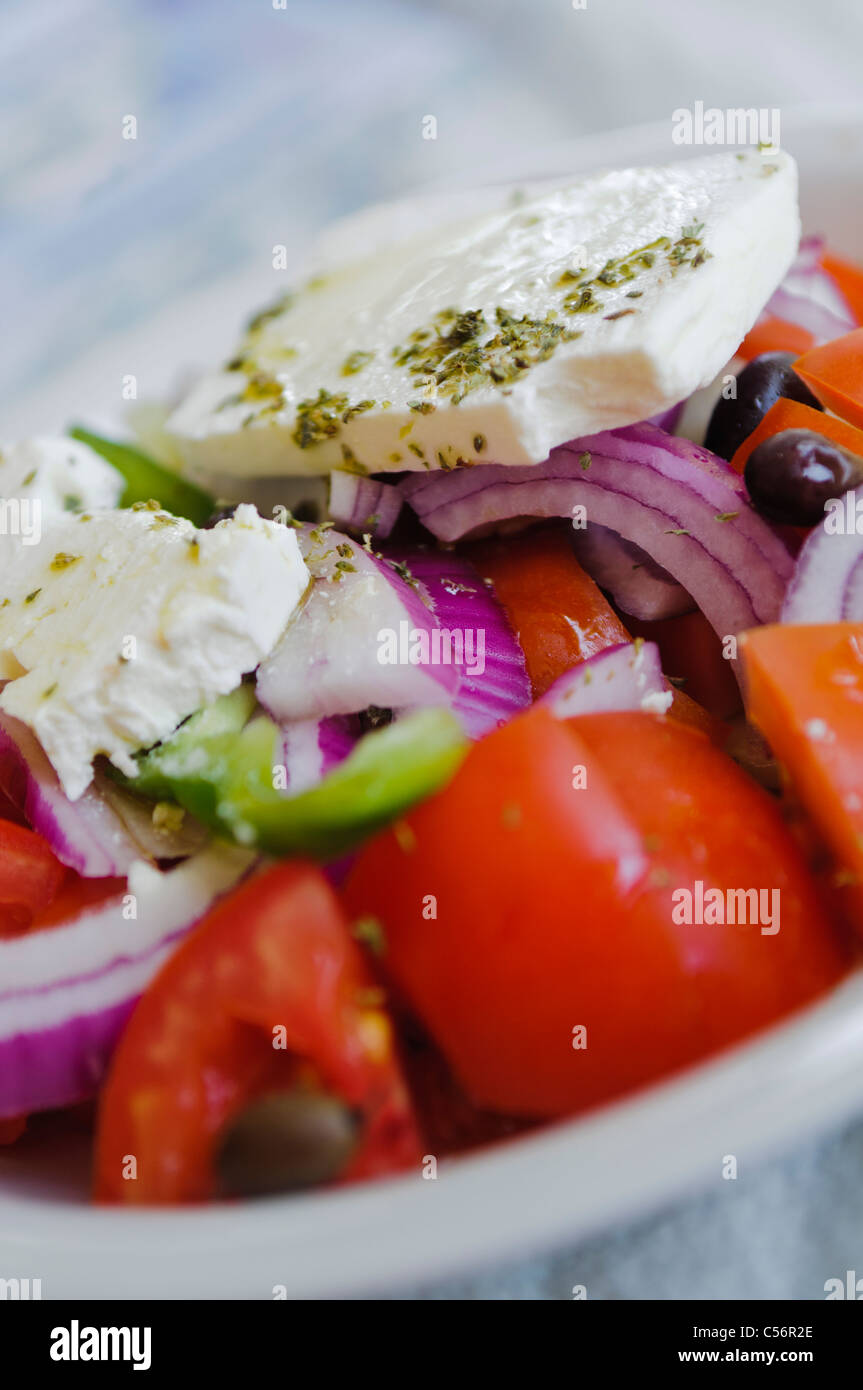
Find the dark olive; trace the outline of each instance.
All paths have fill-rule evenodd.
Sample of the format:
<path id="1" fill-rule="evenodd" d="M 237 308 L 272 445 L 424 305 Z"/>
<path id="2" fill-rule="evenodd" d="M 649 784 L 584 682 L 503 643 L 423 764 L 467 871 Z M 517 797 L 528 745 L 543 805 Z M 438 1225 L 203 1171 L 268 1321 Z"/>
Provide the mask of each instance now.
<path id="1" fill-rule="evenodd" d="M 823 519 L 825 502 L 863 483 L 863 458 L 853 454 L 816 432 L 800 429 L 783 431 L 765 439 L 750 455 L 745 465 L 744 478 L 751 500 L 758 511 L 772 521 L 801 526 L 814 526 Z"/>
<path id="2" fill-rule="evenodd" d="M 393 710 L 370 705 L 358 715 L 361 732 L 365 733 L 385 726 L 393 722 L 394 715 Z"/>
<path id="3" fill-rule="evenodd" d="M 217 507 L 210 515 L 204 523 L 202 529 L 211 529 L 217 525 L 221 521 L 229 519 L 233 516 L 238 504 L 234 503 Z"/>
<path id="4" fill-rule="evenodd" d="M 320 1092 L 297 1090 L 265 1095 L 246 1107 L 224 1130 L 217 1150 L 215 1164 L 222 1192 L 226 1196 L 262 1196 L 302 1189 L 329 1181 L 342 1171 L 356 1148 L 360 1126 L 356 1114 L 338 1098 Z"/>
<path id="5" fill-rule="evenodd" d="M 739 447 L 780 397 L 791 399 L 821 410 L 820 404 L 805 384 L 793 371 L 794 354 L 776 351 L 762 354 L 748 363 L 736 376 L 735 398 L 720 397 L 711 415 L 704 443 L 707 449 L 729 461 Z"/>

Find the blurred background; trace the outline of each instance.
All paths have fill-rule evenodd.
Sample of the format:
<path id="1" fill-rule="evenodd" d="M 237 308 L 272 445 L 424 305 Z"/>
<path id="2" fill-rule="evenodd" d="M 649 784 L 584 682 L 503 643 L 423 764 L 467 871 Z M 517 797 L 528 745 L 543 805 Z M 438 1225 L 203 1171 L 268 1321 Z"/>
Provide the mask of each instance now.
<path id="1" fill-rule="evenodd" d="M 678 106 L 779 107 L 783 115 L 804 103 L 859 102 L 863 8 L 843 0 L 553 0 L 63 0 L 62 5 L 0 0 L 0 280 L 4 304 L 0 337 L 0 416 L 5 434 L 60 428 L 71 413 L 115 410 L 121 372 L 141 373 L 143 394 L 160 390 L 184 367 L 190 344 L 229 334 L 251 306 L 273 295 L 272 247 L 282 243 L 297 261 L 326 222 L 367 203 L 438 185 L 494 177 L 560 142 L 646 122 L 667 122 Z M 590 1297 L 818 1297 L 825 1278 L 863 1265 L 863 1129 L 859 1126 L 761 1170 L 755 1178 L 573 1250 L 449 1289 L 461 1297 L 568 1298 L 572 1283 L 588 1282 Z M 130 333 L 147 342 L 131 363 L 123 358 Z"/>
<path id="2" fill-rule="evenodd" d="M 648 121 L 667 121 L 675 108 L 693 104 L 790 108 L 804 101 L 856 99 L 863 37 L 863 10 L 845 0 L 518 0 L 63 0 L 62 5 L 3 0 L 0 6 L 0 198 L 0 275 L 4 306 L 0 353 L 0 406 L 38 408 L 40 389 L 102 342 L 223 279 L 237 288 L 224 299 L 226 314 L 272 292 L 271 247 L 278 242 L 299 256 L 327 220 L 370 202 L 431 183 L 482 176 L 541 148 L 578 136 Z"/>

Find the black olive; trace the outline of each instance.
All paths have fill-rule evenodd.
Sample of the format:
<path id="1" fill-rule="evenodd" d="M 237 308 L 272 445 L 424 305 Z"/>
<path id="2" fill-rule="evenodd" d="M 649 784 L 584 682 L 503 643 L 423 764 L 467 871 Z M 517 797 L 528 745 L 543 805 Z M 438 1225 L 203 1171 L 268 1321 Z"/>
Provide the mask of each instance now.
<path id="1" fill-rule="evenodd" d="M 264 1095 L 240 1112 L 224 1130 L 217 1150 L 215 1164 L 223 1195 L 253 1197 L 298 1190 L 332 1180 L 343 1170 L 355 1150 L 359 1132 L 358 1117 L 349 1107 L 336 1097 L 315 1091 L 297 1090 Z"/>
<path id="2" fill-rule="evenodd" d="M 803 526 L 813 526 L 823 519 L 826 500 L 842 495 L 850 489 L 863 483 L 863 458 L 853 454 L 821 435 L 809 430 L 791 429 L 771 436 L 754 449 L 746 462 L 744 480 L 752 502 L 758 511 L 775 522 Z"/>
<path id="3" fill-rule="evenodd" d="M 210 515 L 203 524 L 202 529 L 211 529 L 217 525 L 221 521 L 229 519 L 233 516 L 238 504 L 234 503 L 217 507 Z"/>
<path id="4" fill-rule="evenodd" d="M 732 398 L 721 397 L 712 411 L 704 443 L 707 449 L 728 461 L 780 397 L 797 401 L 819 410 L 821 406 L 810 390 L 792 369 L 795 354 L 777 351 L 762 354 L 748 363 L 736 376 L 736 396 Z"/>
<path id="5" fill-rule="evenodd" d="M 369 732 L 392 723 L 394 715 L 392 710 L 370 705 L 358 715 L 361 733 Z"/>

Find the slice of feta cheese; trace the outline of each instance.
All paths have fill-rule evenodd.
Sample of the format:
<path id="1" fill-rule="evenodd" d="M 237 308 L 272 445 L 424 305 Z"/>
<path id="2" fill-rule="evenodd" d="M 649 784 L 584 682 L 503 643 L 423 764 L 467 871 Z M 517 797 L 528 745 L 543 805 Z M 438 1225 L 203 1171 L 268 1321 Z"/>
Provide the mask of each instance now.
<path id="1" fill-rule="evenodd" d="M 309 582 L 294 530 L 261 518 L 252 506 L 241 505 L 232 517 L 207 530 L 198 530 L 189 522 L 146 507 L 71 515 L 49 529 L 41 544 L 20 551 L 17 565 L 0 577 L 0 680 L 8 681 L 0 695 L 0 708 L 26 723 L 38 738 L 71 800 L 80 796 L 91 782 L 93 757 L 103 753 L 123 772 L 135 776 L 134 752 L 165 738 L 190 714 L 236 686 L 273 649 Z"/>
<path id="2" fill-rule="evenodd" d="M 18 442 L 0 444 L 0 575 L 17 557 L 19 548 L 39 545 L 46 530 L 72 514 L 94 509 L 116 507 L 126 485 L 120 473 L 87 446 L 74 440 L 60 437 L 38 437 Z"/>
<path id="3" fill-rule="evenodd" d="M 483 462 L 519 465 L 543 460 L 554 447 L 574 437 L 644 419 L 708 383 L 732 354 L 793 260 L 799 238 L 796 167 L 785 153 L 725 152 L 664 167 L 618 170 L 538 194 L 518 205 L 415 238 L 328 274 L 258 315 L 229 367 L 200 381 L 167 425 L 189 465 L 207 472 L 252 476 L 323 473 L 339 468 L 371 472 L 448 468 Z"/>

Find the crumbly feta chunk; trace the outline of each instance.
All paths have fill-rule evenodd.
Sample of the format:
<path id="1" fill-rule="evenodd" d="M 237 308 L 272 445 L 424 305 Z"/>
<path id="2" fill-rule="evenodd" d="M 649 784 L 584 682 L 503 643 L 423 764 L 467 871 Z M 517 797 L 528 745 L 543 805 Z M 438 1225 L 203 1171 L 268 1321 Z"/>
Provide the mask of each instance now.
<path id="1" fill-rule="evenodd" d="M 39 545 L 21 550 L 15 567 L 0 576 L 0 680 L 9 681 L 0 695 L 0 708 L 26 723 L 38 737 L 71 800 L 81 795 L 91 781 L 93 757 L 103 753 L 126 774 L 135 775 L 134 752 L 165 738 L 190 714 L 231 689 L 272 650 L 309 582 L 294 530 L 260 518 L 253 507 L 245 505 L 211 530 L 197 530 L 190 522 L 147 507 L 80 514 L 53 525 Z"/>
<path id="2" fill-rule="evenodd" d="M 0 574 L 16 560 L 20 547 L 38 546 L 46 530 L 74 513 L 99 508 L 113 508 L 119 503 L 125 484 L 121 474 L 85 444 L 62 437 L 38 437 L 17 442 L 0 444 Z"/>
<path id="3" fill-rule="evenodd" d="M 327 275 L 256 318 L 230 367 L 202 380 L 167 425 L 188 463 L 208 472 L 250 476 L 323 473 L 342 467 L 378 472 L 492 462 L 517 465 L 543 460 L 553 447 L 577 436 L 645 419 L 710 381 L 732 354 L 792 262 L 799 238 L 796 167 L 788 155 L 725 152 L 664 167 L 621 170 L 592 177 L 457 226 L 435 230 Z"/>

